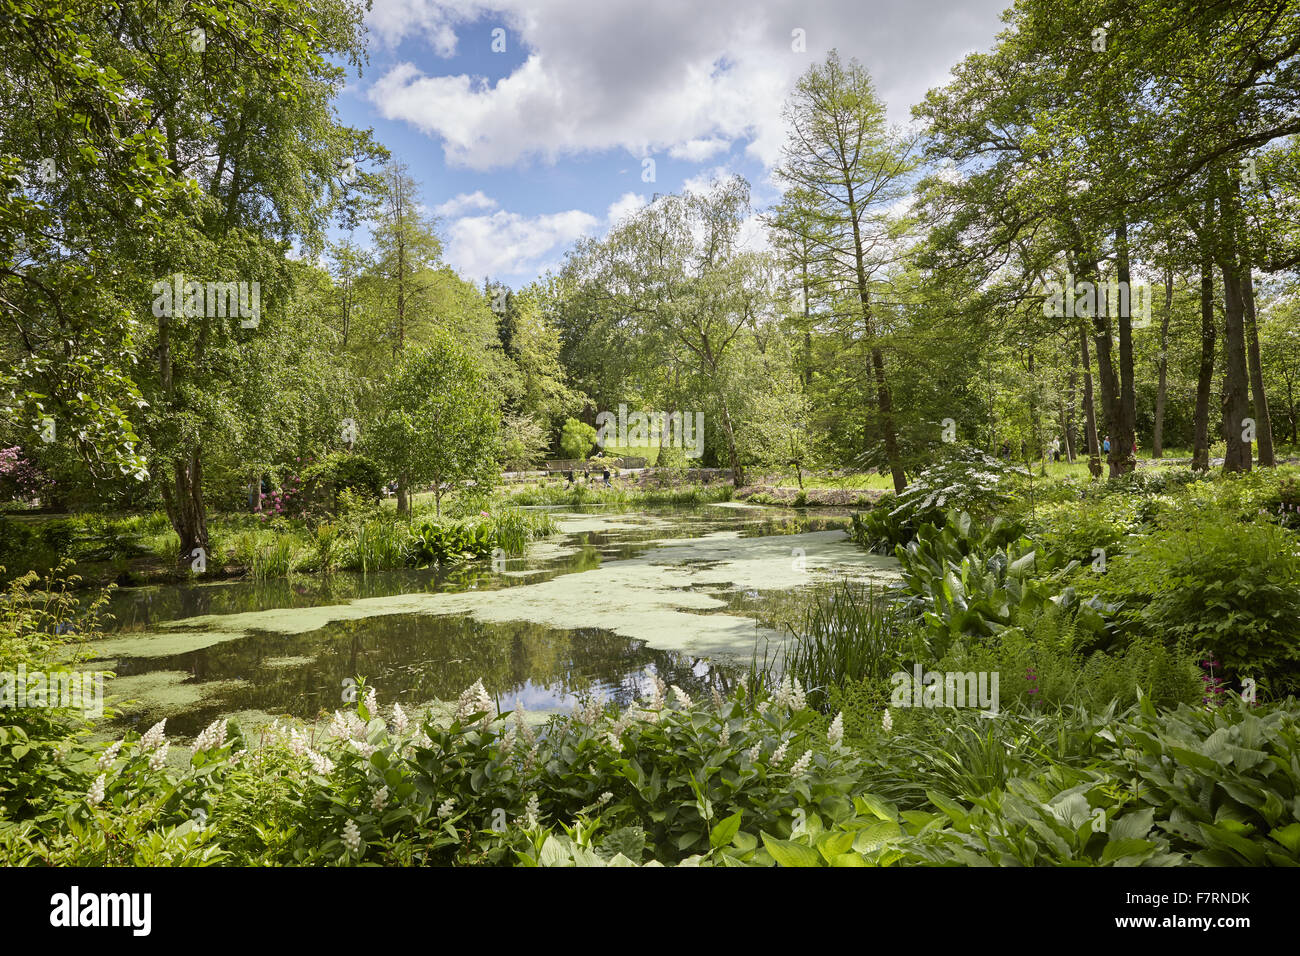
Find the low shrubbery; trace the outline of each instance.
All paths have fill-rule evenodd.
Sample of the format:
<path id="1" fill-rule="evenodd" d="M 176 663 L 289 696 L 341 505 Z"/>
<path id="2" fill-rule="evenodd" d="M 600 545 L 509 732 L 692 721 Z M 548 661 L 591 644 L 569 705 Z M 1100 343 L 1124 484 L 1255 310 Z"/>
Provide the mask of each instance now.
<path id="1" fill-rule="evenodd" d="M 1294 700 L 1254 710 L 1235 700 L 1209 714 L 1186 707 L 1161 715 L 1149 703 L 1123 714 L 1082 711 L 991 720 L 960 711 L 933 714 L 909 734 L 884 729 L 871 741 L 846 744 L 841 717 L 827 724 L 787 682 L 773 698 L 744 690 L 700 704 L 659 684 L 649 699 L 621 713 L 591 702 L 538 728 L 518 714 L 500 714 L 479 684 L 463 694 L 454 715 L 441 721 L 379 706 L 374 693 L 332 719 L 329 729 L 273 726 L 254 740 L 221 719 L 174 759 L 162 724 L 105 748 L 68 747 L 60 780 L 0 819 L 0 860 L 7 864 L 80 865 L 311 864 L 736 865 L 1294 865 L 1300 862 L 1300 774 L 1294 764 L 1298 712 Z"/>
<path id="2" fill-rule="evenodd" d="M 501 506 L 488 512 L 475 509 L 467 518 L 439 520 L 418 515 L 410 521 L 345 490 L 339 494 L 344 505 L 338 518 L 313 522 L 281 516 L 231 515 L 212 522 L 208 571 L 242 571 L 259 580 L 299 573 L 355 570 L 364 572 L 424 566 L 485 557 L 499 549 L 509 556 L 522 555 L 529 542 L 555 533 L 555 522 L 548 514 Z M 47 573 L 65 559 L 82 563 L 107 562 L 125 580 L 130 580 L 132 563 L 141 560 L 173 571 L 177 565 L 178 539 L 164 514 L 119 519 L 89 515 L 36 523 L 0 518 L 4 544 L 0 556 L 17 567 Z"/>
<path id="3" fill-rule="evenodd" d="M 1025 470 L 966 446 L 953 446 L 945 451 L 945 457 L 918 473 L 900 494 L 884 496 L 872 510 L 855 515 L 850 534 L 860 544 L 878 553 L 893 554 L 896 547 L 910 541 L 924 524 L 942 524 L 946 513 L 953 510 L 971 513 L 978 518 L 991 517 L 1012 500 L 1015 477 Z"/>
<path id="4" fill-rule="evenodd" d="M 1121 617 L 1130 633 L 1160 635 L 1164 640 L 1202 647 L 1220 661 L 1231 680 L 1253 678 L 1264 688 L 1282 695 L 1300 688 L 1300 553 L 1294 533 L 1265 520 L 1243 521 L 1215 509 L 1196 513 L 1177 511 L 1109 561 L 1107 573 L 1094 577 L 1096 591 L 1122 607 Z"/>

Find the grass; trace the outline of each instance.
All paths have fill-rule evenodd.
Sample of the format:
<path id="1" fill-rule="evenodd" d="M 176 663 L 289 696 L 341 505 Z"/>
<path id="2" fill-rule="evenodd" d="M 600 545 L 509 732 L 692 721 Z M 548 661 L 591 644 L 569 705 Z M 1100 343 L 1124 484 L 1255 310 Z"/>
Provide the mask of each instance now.
<path id="1" fill-rule="evenodd" d="M 845 581 L 829 592 L 819 594 L 806 610 L 799 627 L 789 623 L 790 637 L 780 664 L 781 675 L 799 680 L 807 690 L 809 705 L 822 710 L 834 689 L 865 681 L 887 684 L 892 674 L 917 655 L 919 639 L 898 605 L 879 590 Z M 750 668 L 756 686 L 771 686 L 777 682 L 776 663 L 765 654 L 760 662 L 756 652 Z"/>

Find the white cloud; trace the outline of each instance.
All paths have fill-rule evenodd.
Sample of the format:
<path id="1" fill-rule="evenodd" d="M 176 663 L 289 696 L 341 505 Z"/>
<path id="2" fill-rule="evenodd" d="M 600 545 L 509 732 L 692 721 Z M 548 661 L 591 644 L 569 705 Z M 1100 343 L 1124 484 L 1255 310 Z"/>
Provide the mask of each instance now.
<path id="1" fill-rule="evenodd" d="M 614 226 L 627 217 L 645 207 L 649 202 L 644 195 L 634 193 L 629 191 L 609 206 L 607 212 L 607 221 L 610 226 Z"/>
<path id="2" fill-rule="evenodd" d="M 715 181 L 723 180 L 729 177 L 730 173 L 726 166 L 716 166 L 709 169 L 703 170 L 695 176 L 686 178 L 683 182 L 682 189 L 684 193 L 701 194 L 707 193 Z"/>
<path id="3" fill-rule="evenodd" d="M 1000 26 L 998 15 L 1007 0 L 876 0 L 866 12 L 859 0 L 829 0 L 809 7 L 803 0 L 661 0 L 649 16 L 644 5 L 629 3 L 594 4 L 587 0 L 377 0 L 368 21 L 389 45 L 408 37 L 424 37 L 441 55 L 458 48 L 454 28 L 491 14 L 509 27 L 511 44 L 521 44 L 529 56 L 508 75 L 492 81 L 467 75 L 431 76 L 408 62 L 391 65 L 370 88 L 369 97 L 385 118 L 405 121 L 440 140 L 448 163 L 480 170 L 508 166 L 533 157 L 553 161 L 560 157 L 620 148 L 638 157 L 659 154 L 702 163 L 739 140 L 764 167 L 776 163 L 785 134 L 780 110 L 796 78 L 833 46 L 861 60 L 872 73 L 894 119 L 901 122 L 928 87 L 944 81 L 951 65 L 971 48 L 988 48 Z M 791 50 L 791 30 L 806 31 L 807 53 Z"/>
<path id="4" fill-rule="evenodd" d="M 387 46 L 395 46 L 408 35 L 419 35 L 426 39 L 433 50 L 441 57 L 451 57 L 456 51 L 457 39 L 454 27 L 455 13 L 442 4 L 431 3 L 426 0 L 377 0 L 366 19 L 371 33 Z"/>
<path id="5" fill-rule="evenodd" d="M 668 151 L 670 157 L 693 162 L 703 162 L 726 150 L 730 144 L 728 140 L 720 138 L 710 138 L 706 139 L 693 139 L 681 144 L 670 147 Z"/>
<path id="6" fill-rule="evenodd" d="M 440 218 L 450 218 L 459 216 L 471 210 L 491 210 L 496 209 L 498 205 L 497 201 L 486 195 L 479 189 L 472 193 L 462 193 L 434 207 L 432 212 Z"/>
<path id="7" fill-rule="evenodd" d="M 487 277 L 506 277 L 539 274 L 557 263 L 560 251 L 580 237 L 594 232 L 601 222 L 597 217 L 578 209 L 530 217 L 499 209 L 490 215 L 462 217 L 451 222 L 446 230 L 446 260 L 462 275 L 477 280 Z"/>

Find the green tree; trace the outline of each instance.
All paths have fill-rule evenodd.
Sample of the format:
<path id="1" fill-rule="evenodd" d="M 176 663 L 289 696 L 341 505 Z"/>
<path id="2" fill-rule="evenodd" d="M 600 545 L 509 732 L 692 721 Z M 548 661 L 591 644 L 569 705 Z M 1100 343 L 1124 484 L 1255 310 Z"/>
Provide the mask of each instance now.
<path id="1" fill-rule="evenodd" d="M 589 452 L 596 443 L 597 431 L 593 426 L 573 418 L 568 418 L 563 426 L 560 439 L 560 447 L 563 454 L 570 459 L 586 459 Z"/>
<path id="2" fill-rule="evenodd" d="M 833 50 L 824 63 L 811 67 L 800 79 L 784 111 L 789 135 L 776 177 L 786 190 L 787 211 L 780 219 L 783 231 L 802 249 L 810 249 L 836 281 L 855 290 L 859 334 L 868 345 L 880 435 L 897 492 L 907 485 L 886 364 L 881 322 L 873 295 L 873 284 L 897 259 L 895 204 L 906 195 L 914 167 L 913 139 L 895 135 L 887 129 L 885 109 L 866 71 L 855 60 L 845 64 Z"/>
<path id="3" fill-rule="evenodd" d="M 365 442 L 368 453 L 398 479 L 398 513 L 409 514 L 412 486 L 431 482 L 437 514 L 441 513 L 441 500 L 448 487 L 467 480 L 488 487 L 495 483 L 500 413 L 480 356 L 459 343 L 451 333 L 439 329 L 430 334 L 427 344 L 404 351 L 381 391 L 382 409 Z"/>

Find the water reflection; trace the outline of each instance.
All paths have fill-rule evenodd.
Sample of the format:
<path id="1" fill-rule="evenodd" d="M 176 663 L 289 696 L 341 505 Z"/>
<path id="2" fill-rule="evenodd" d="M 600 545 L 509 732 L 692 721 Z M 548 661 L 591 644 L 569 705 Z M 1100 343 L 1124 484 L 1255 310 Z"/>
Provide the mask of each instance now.
<path id="1" fill-rule="evenodd" d="M 117 728 L 144 726 L 166 716 L 170 733 L 191 737 L 219 715 L 248 712 L 312 719 L 339 706 L 345 680 L 362 674 L 379 688 L 381 701 L 418 707 L 434 699 L 453 700 L 479 677 L 505 710 L 519 701 L 530 710 L 568 710 L 583 693 L 624 705 L 647 693 L 653 673 L 693 694 L 707 693 L 711 683 L 728 689 L 740 674 L 738 665 L 712 663 L 683 653 L 653 649 L 641 642 L 600 628 L 558 629 L 523 621 L 487 624 L 468 617 L 409 613 L 337 621 L 312 632 L 290 635 L 254 631 L 242 638 L 169 656 L 119 658 L 106 662 L 122 682 L 107 692 L 139 698 L 141 704 L 117 720 Z M 604 561 L 634 557 L 657 547 L 656 542 L 720 534 L 751 538 L 844 528 L 848 512 L 809 514 L 762 508 L 695 507 L 630 511 L 606 508 L 562 509 L 556 514 L 570 529 L 535 548 L 532 556 L 507 562 L 505 574 L 494 573 L 485 561 L 448 569 L 298 577 L 261 582 L 245 581 L 132 589 L 118 591 L 111 608 L 119 632 L 148 631 L 163 623 L 201 615 L 309 607 L 411 593 L 501 589 L 596 568 Z M 730 609 L 774 629 L 801 617 L 809 589 L 714 592 Z M 617 515 L 616 521 L 595 520 L 594 515 Z"/>
<path id="2" fill-rule="evenodd" d="M 601 629 L 558 630 L 527 622 L 490 625 L 448 615 L 397 614 L 331 624 L 317 631 L 291 636 L 255 633 L 247 638 L 170 657 L 121 659 L 114 666 L 119 678 L 182 672 L 190 682 L 214 688 L 197 702 L 178 711 L 163 687 L 119 723 L 140 728 L 166 715 L 170 732 L 189 737 L 221 715 L 249 710 L 312 719 L 339 706 L 346 679 L 363 674 L 380 690 L 381 701 L 415 707 L 436 699 L 453 700 L 479 677 L 504 709 L 513 708 L 517 697 L 529 710 L 568 710 L 584 694 L 625 705 L 646 693 L 653 673 L 692 692 L 706 692 L 713 681 L 728 688 L 738 675 L 737 668 L 716 665 L 685 655 L 647 648 L 643 643 Z"/>

